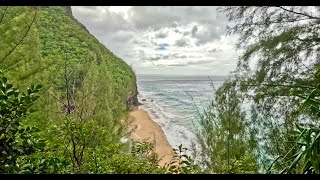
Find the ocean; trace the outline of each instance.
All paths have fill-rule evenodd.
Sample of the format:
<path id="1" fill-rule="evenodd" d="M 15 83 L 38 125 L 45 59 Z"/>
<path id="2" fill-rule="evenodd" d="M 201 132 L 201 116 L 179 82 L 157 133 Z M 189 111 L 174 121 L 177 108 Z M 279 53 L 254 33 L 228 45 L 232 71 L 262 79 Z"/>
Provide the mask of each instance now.
<path id="1" fill-rule="evenodd" d="M 192 147 L 200 148 L 197 142 L 196 134 L 197 118 L 197 109 L 202 110 L 213 96 L 213 86 L 216 87 L 220 86 L 224 81 L 226 77 L 224 76 L 184 76 L 162 75 L 137 75 L 137 84 L 139 93 L 138 96 L 138 100 L 143 104 L 142 108 L 147 111 L 153 120 L 161 126 L 171 146 L 174 148 L 181 144 L 188 149 L 192 149 Z"/>

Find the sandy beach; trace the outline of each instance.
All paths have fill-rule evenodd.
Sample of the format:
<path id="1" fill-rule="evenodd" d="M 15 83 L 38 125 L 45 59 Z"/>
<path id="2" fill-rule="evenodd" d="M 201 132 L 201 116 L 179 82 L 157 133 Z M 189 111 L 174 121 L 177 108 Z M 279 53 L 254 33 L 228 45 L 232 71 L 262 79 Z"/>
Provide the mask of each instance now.
<path id="1" fill-rule="evenodd" d="M 129 119 L 127 119 L 131 122 L 131 126 L 135 128 L 134 132 L 130 135 L 133 140 L 147 140 L 150 142 L 154 142 L 155 144 L 155 148 L 157 155 L 158 153 L 159 158 L 163 158 L 159 161 L 159 165 L 162 166 L 166 163 L 169 163 L 173 155 L 173 153 L 172 148 L 167 139 L 162 129 L 157 123 L 152 120 L 147 111 L 143 110 L 140 105 L 133 108 L 133 109 L 129 114 Z"/>

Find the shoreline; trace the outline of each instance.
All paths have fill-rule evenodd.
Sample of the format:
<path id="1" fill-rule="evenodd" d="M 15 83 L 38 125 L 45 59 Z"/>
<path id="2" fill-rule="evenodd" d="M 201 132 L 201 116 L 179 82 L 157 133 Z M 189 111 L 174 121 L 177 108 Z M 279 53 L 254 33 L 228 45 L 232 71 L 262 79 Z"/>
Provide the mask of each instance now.
<path id="1" fill-rule="evenodd" d="M 146 141 L 155 143 L 155 150 L 158 155 L 159 159 L 161 159 L 158 164 L 161 166 L 165 165 L 165 163 L 170 163 L 170 161 L 174 153 L 173 152 L 172 147 L 169 143 L 167 138 L 164 133 L 164 132 L 159 124 L 153 120 L 152 119 L 149 114 L 146 110 L 142 109 L 142 105 L 137 105 L 139 106 L 134 106 L 132 110 L 129 113 L 128 121 L 130 122 L 130 126 L 134 129 L 132 133 L 131 134 L 130 138 L 135 141 L 140 140 L 148 140 Z"/>

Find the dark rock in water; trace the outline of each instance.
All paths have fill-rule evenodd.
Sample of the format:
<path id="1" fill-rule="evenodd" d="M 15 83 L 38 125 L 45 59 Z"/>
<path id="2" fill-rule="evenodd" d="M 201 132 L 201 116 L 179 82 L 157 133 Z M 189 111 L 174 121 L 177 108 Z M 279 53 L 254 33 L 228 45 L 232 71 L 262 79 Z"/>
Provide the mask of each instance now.
<path id="1" fill-rule="evenodd" d="M 151 100 L 152 103 L 154 100 Z"/>
<path id="2" fill-rule="evenodd" d="M 146 101 L 146 99 L 142 99 L 142 101 Z"/>

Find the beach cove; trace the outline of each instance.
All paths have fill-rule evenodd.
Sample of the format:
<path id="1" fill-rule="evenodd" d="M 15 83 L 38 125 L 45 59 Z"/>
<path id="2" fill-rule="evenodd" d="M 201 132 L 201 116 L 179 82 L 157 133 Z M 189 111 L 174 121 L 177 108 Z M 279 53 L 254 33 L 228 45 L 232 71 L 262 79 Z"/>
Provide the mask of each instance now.
<path id="1" fill-rule="evenodd" d="M 128 121 L 131 122 L 131 126 L 135 129 L 134 130 L 131 135 L 131 139 L 135 141 L 142 140 L 148 140 L 146 141 L 155 143 L 155 150 L 160 160 L 159 163 L 160 166 L 164 166 L 167 163 L 169 163 L 173 156 L 173 152 L 172 147 L 169 143 L 161 127 L 156 122 L 152 120 L 148 112 L 143 109 L 143 105 L 139 105 L 141 106 L 135 106 L 129 114 Z"/>

